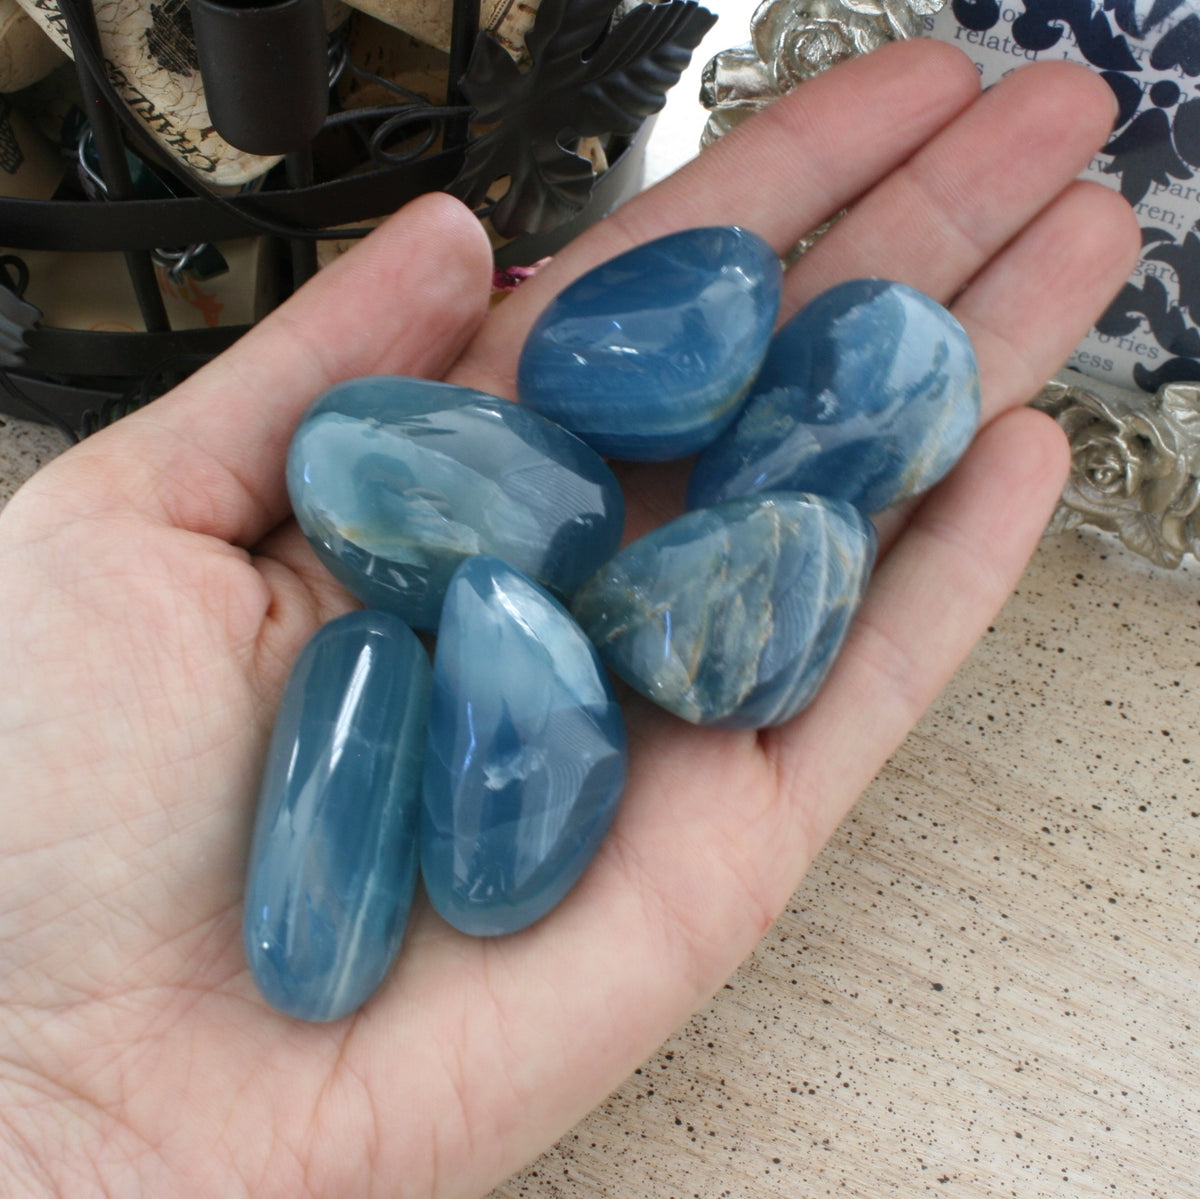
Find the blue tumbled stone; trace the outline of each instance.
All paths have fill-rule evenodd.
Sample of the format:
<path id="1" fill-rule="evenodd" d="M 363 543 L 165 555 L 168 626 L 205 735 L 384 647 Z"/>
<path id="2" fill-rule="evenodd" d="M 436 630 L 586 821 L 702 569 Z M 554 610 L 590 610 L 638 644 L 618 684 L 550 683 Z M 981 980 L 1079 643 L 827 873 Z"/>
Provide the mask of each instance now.
<path id="1" fill-rule="evenodd" d="M 977 362 L 966 332 L 945 308 L 908 286 L 879 279 L 859 279 L 842 284 L 817 297 L 776 333 L 760 373 L 735 424 L 695 463 L 687 503 L 695 509 L 737 496 L 776 490 L 806 491 L 847 500 L 870 513 L 929 488 L 949 471 L 967 447 L 979 423 L 980 399 Z"/>
<path id="2" fill-rule="evenodd" d="M 619 545 L 625 509 L 617 480 L 599 456 L 577 438 L 529 409 L 478 391 L 420 379 L 380 376 L 352 380 L 329 389 L 306 414 L 293 437 L 287 464 L 288 489 L 299 524 L 325 565 L 351 593 L 369 606 L 392 611 L 418 629 L 435 628 L 446 587 L 460 561 L 478 552 L 498 554 L 560 595 L 569 595 Z"/>
<path id="3" fill-rule="evenodd" d="M 421 820 L 421 865 L 425 888 L 436 910 L 454 927 L 474 935 L 513 933 L 540 918 L 562 899 L 590 862 L 613 817 L 626 775 L 626 736 L 612 687 L 593 647 L 569 615 L 544 589 L 496 558 L 481 555 L 464 563 L 450 584 L 438 633 Z"/>
<path id="4" fill-rule="evenodd" d="M 778 257 L 760 237 L 736 226 L 690 229 L 641 245 L 601 265 L 566 288 L 548 307 L 530 332 L 520 357 L 517 380 L 519 400 L 573 431 L 604 455 L 620 459 L 659 461 L 687 456 L 710 443 L 733 418 L 766 353 L 779 305 L 782 279 Z"/>
<path id="5" fill-rule="evenodd" d="M 625 547 L 577 592 L 572 610 L 610 668 L 643 695 L 692 723 L 733 728 L 758 728 L 784 723 L 808 704 L 827 675 L 861 599 L 874 558 L 876 539 L 873 527 L 857 508 L 842 501 L 798 493 L 775 493 L 735 500 L 687 514 Z"/>
<path id="6" fill-rule="evenodd" d="M 411 630 L 392 614 L 361 610 L 324 625 L 301 651 L 288 680 L 271 739 L 251 847 L 243 926 L 244 949 L 255 981 L 270 1005 L 291 1016 L 312 1021 L 333 1021 L 357 1009 L 383 980 L 403 938 L 417 878 L 417 826 L 431 674 L 426 653 Z"/>

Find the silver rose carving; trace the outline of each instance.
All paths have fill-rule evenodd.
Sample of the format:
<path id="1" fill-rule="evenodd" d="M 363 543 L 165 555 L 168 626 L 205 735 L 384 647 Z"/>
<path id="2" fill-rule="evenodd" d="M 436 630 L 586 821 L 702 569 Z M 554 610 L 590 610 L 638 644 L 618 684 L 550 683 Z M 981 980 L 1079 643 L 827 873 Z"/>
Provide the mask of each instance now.
<path id="1" fill-rule="evenodd" d="M 921 18 L 939 11 L 946 0 L 766 0 L 753 14 L 750 29 L 752 44 L 721 51 L 707 64 L 702 78 L 701 101 L 712 112 L 701 142 L 708 145 L 740 121 L 805 80 L 843 60 L 871 50 L 889 41 L 916 35 Z"/>
<path id="2" fill-rule="evenodd" d="M 1172 382 L 1151 396 L 1089 381 L 1085 387 L 1061 378 L 1049 382 L 1032 403 L 1052 415 L 1066 432 L 1072 449 L 1072 472 L 1048 531 L 1065 531 L 1086 524 L 1115 533 L 1127 547 L 1165 567 L 1176 568 L 1187 553 L 1200 557 L 1200 383 Z"/>

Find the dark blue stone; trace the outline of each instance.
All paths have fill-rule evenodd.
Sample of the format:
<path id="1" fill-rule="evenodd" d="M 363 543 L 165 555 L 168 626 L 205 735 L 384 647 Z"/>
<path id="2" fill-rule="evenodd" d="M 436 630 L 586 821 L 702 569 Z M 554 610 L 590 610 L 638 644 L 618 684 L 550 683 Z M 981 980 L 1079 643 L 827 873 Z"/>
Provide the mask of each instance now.
<path id="1" fill-rule="evenodd" d="M 514 932 L 540 918 L 562 899 L 586 868 L 612 820 L 625 779 L 627 738 L 611 685 L 593 647 L 566 611 L 546 591 L 496 558 L 481 556 L 465 562 L 450 584 L 438 633 L 421 824 L 421 865 L 425 887 L 436 910 L 456 928 L 479 936 Z"/>
<path id="2" fill-rule="evenodd" d="M 550 304 L 530 333 L 518 364 L 519 400 L 573 431 L 604 455 L 620 459 L 660 461 L 689 455 L 711 442 L 733 418 L 766 352 L 780 302 L 781 270 L 777 256 L 761 238 L 738 227 L 708 227 L 676 233 L 635 248 L 592 270 L 567 288 Z"/>
<path id="3" fill-rule="evenodd" d="M 640 693 L 692 723 L 734 728 L 759 728 L 783 723 L 808 704 L 828 673 L 863 594 L 875 555 L 875 530 L 859 510 L 843 501 L 796 493 L 774 493 L 737 500 L 686 514 L 627 546 L 578 591 L 572 610 L 608 665 Z"/>
<path id="4" fill-rule="evenodd" d="M 761 491 L 786 490 L 805 491 L 844 499 L 872 513 L 926 489 L 943 477 L 965 451 L 979 423 L 980 403 L 977 363 L 969 339 L 959 323 L 938 303 L 905 285 L 878 279 L 859 279 L 835 287 L 810 303 L 777 333 L 748 400 L 734 425 L 697 460 L 690 483 L 687 503 L 694 508 Z"/>
<path id="5" fill-rule="evenodd" d="M 389 613 L 365 611 L 349 614 L 321 628 L 301 652 L 289 678 L 275 724 L 261 790 L 250 857 L 243 930 L 245 951 L 254 977 L 265 998 L 282 1013 L 310 1021 L 333 1021 L 357 1009 L 383 980 L 400 945 L 411 906 L 417 872 L 417 826 L 431 671 L 424 649 L 404 623 Z"/>
<path id="6" fill-rule="evenodd" d="M 417 379 L 379 376 L 352 380 L 330 389 L 305 415 L 292 441 L 287 468 L 288 487 L 298 521 L 322 561 L 352 594 L 369 606 L 392 611 L 418 629 L 436 628 L 442 598 L 452 573 L 463 559 L 478 552 L 495 553 L 566 597 L 617 548 L 623 526 L 624 506 L 618 482 L 603 461 L 577 438 L 531 410 L 478 391 Z"/>

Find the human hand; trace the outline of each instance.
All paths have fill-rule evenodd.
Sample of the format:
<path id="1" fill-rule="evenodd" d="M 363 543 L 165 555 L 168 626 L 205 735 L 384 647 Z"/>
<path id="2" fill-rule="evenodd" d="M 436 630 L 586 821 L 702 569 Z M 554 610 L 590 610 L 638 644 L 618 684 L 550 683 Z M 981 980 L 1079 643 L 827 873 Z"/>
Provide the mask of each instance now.
<path id="1" fill-rule="evenodd" d="M 538 1152 L 594 1105 L 725 979 L 785 905 L 808 863 L 1010 593 L 1062 485 L 1067 451 L 1054 425 L 1019 405 L 1055 370 L 1126 276 L 1139 242 L 1131 213 L 1114 193 L 1071 181 L 1108 132 L 1114 108 L 1095 76 L 1060 64 L 1017 73 L 979 99 L 974 67 L 947 46 L 923 42 L 889 47 L 809 83 L 563 251 L 549 267 L 485 317 L 490 255 L 475 220 L 443 196 L 418 200 L 177 391 L 78 447 L 34 477 L 0 518 L 0 758 L 5 768 L 0 824 L 0 1194 L 45 1196 L 477 1196 Z M 277 1015 L 259 999 L 241 956 L 240 908 L 249 824 L 269 727 L 291 660 L 317 625 L 354 605 L 318 564 L 288 515 L 282 465 L 290 431 L 315 394 L 342 377 L 383 372 L 429 375 L 509 395 L 522 334 L 551 294 L 590 264 L 667 230 L 703 224 L 743 223 L 784 251 L 824 217 L 855 200 L 854 211 L 787 275 L 784 316 L 835 281 L 871 273 L 901 280 L 950 302 L 980 356 L 986 426 L 959 469 L 924 500 L 883 521 L 884 552 L 852 634 L 815 704 L 789 725 L 757 734 L 695 729 L 635 698 L 627 703 L 631 775 L 617 820 L 598 857 L 560 909 L 519 935 L 492 941 L 463 938 L 418 903 L 399 960 L 381 991 L 356 1015 L 331 1025 L 303 1025 Z M 624 468 L 633 536 L 680 510 L 683 468 Z"/>

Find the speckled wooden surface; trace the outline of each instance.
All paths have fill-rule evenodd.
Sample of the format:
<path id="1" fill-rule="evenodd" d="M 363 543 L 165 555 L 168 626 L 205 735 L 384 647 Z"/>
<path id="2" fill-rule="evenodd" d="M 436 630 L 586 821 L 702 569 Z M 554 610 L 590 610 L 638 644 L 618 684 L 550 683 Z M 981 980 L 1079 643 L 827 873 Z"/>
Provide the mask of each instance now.
<path id="1" fill-rule="evenodd" d="M 18 485 L 66 447 L 66 441 L 63 435 L 45 426 L 17 419 L 0 411 L 0 506 L 7 502 Z"/>

